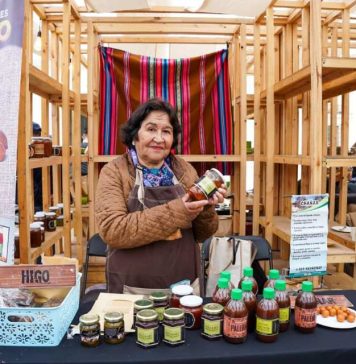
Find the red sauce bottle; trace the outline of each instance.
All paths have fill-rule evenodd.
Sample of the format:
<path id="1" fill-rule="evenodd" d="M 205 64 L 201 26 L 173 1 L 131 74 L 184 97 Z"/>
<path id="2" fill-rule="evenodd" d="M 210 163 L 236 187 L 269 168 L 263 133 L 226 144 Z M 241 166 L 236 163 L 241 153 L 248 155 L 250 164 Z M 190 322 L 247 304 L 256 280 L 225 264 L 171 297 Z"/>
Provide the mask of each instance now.
<path id="1" fill-rule="evenodd" d="M 274 288 L 276 279 L 277 280 L 280 279 L 280 275 L 278 270 L 276 269 L 271 269 L 269 272 L 269 279 L 265 282 L 264 287 L 264 288 L 269 287 Z"/>
<path id="2" fill-rule="evenodd" d="M 295 306 L 295 328 L 304 333 L 309 333 L 313 332 L 316 326 L 316 318 L 317 302 L 315 296 L 313 292 L 313 283 L 310 281 L 304 281 L 302 284 L 302 292 L 299 293 L 296 299 Z"/>
<path id="3" fill-rule="evenodd" d="M 279 332 L 283 332 L 288 330 L 290 321 L 290 298 L 287 292 L 286 291 L 286 282 L 282 280 L 277 280 L 275 283 L 275 298 L 279 306 L 279 321 L 280 323 L 279 328 Z"/>
<path id="4" fill-rule="evenodd" d="M 245 267 L 243 270 L 243 276 L 240 280 L 238 286 L 238 288 L 242 288 L 242 282 L 245 281 L 251 281 L 253 285 L 252 286 L 252 290 L 255 295 L 257 295 L 258 291 L 258 285 L 253 275 L 253 268 L 251 267 Z"/>
<path id="5" fill-rule="evenodd" d="M 257 305 L 256 314 L 256 334 L 258 339 L 263 342 L 270 343 L 276 341 L 278 337 L 279 329 L 279 308 L 278 304 L 274 298 L 275 294 L 274 289 L 269 287 L 265 287 L 263 291 L 263 297 Z"/>
<path id="6" fill-rule="evenodd" d="M 224 309 L 223 334 L 225 340 L 231 343 L 242 343 L 246 341 L 247 335 L 247 331 L 248 311 L 246 306 L 242 298 L 242 289 L 233 289 L 231 292 L 231 299 L 227 304 Z"/>
<path id="7" fill-rule="evenodd" d="M 220 274 L 220 278 L 225 278 L 227 279 L 229 283 L 228 286 L 230 290 L 231 290 L 236 287 L 234 285 L 231 281 L 231 272 L 229 271 L 222 271 Z M 212 296 L 214 296 L 219 287 L 217 284 L 213 292 Z"/>
<path id="8" fill-rule="evenodd" d="M 256 314 L 257 300 L 255 295 L 252 291 L 252 287 L 253 285 L 252 281 L 248 280 L 246 280 L 242 282 L 243 299 L 246 306 L 248 310 L 248 330 L 249 332 L 253 332 L 255 328 L 256 322 Z"/>
<path id="9" fill-rule="evenodd" d="M 218 281 L 218 289 L 214 293 L 212 297 L 212 301 L 216 303 L 218 303 L 224 306 L 226 305 L 226 304 L 230 299 L 230 294 L 231 290 L 229 288 L 229 283 L 227 279 L 225 278 L 219 278 Z"/>

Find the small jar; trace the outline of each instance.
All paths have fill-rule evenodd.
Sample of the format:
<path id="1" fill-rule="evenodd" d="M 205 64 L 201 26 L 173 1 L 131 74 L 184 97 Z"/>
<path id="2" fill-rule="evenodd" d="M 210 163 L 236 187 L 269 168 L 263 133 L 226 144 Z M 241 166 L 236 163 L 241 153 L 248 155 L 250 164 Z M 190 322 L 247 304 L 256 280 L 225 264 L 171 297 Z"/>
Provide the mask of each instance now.
<path id="1" fill-rule="evenodd" d="M 63 227 L 64 225 L 64 219 L 63 215 L 59 215 L 61 216 L 57 216 L 56 221 L 56 225 L 59 227 Z"/>
<path id="2" fill-rule="evenodd" d="M 52 145 L 52 155 L 55 156 L 62 156 L 62 146 L 58 145 Z"/>
<path id="3" fill-rule="evenodd" d="M 96 347 L 100 342 L 100 329 L 99 316 L 95 314 L 85 314 L 79 317 L 80 326 L 80 341 L 83 346 Z"/>
<path id="4" fill-rule="evenodd" d="M 216 169 L 212 168 L 205 173 L 189 190 L 188 193 L 191 200 L 196 201 L 207 199 L 211 197 L 224 182 L 223 175 Z"/>
<path id="5" fill-rule="evenodd" d="M 19 233 L 19 229 L 15 229 L 14 236 L 14 257 L 15 259 L 19 259 L 20 257 L 20 248 Z"/>
<path id="6" fill-rule="evenodd" d="M 194 295 L 190 295 L 180 298 L 180 307 L 184 310 L 185 314 L 185 327 L 188 329 L 196 329 L 200 328 L 201 324 L 201 318 L 203 310 L 202 306 L 203 300 L 201 297 Z"/>
<path id="7" fill-rule="evenodd" d="M 144 348 L 154 347 L 159 344 L 159 338 L 158 329 L 159 325 L 158 320 L 158 315 L 156 311 L 152 309 L 146 309 L 138 312 L 136 316 L 136 344 Z"/>
<path id="8" fill-rule="evenodd" d="M 145 309 L 153 309 L 153 303 L 151 300 L 145 299 L 139 299 L 141 300 L 136 300 L 134 303 L 134 324 L 135 326 L 136 317 L 137 313 Z"/>
<path id="9" fill-rule="evenodd" d="M 168 296 L 166 293 L 160 292 L 152 292 L 149 298 L 153 303 L 154 310 L 157 312 L 159 322 L 163 322 L 162 321 L 164 317 L 163 315 L 165 310 L 168 306 L 169 305 Z"/>
<path id="10" fill-rule="evenodd" d="M 104 315 L 104 342 L 111 344 L 117 344 L 122 343 L 125 337 L 124 322 L 124 317 L 122 313 L 116 312 L 109 312 Z"/>
<path id="11" fill-rule="evenodd" d="M 54 212 L 56 215 L 57 216 L 61 215 L 60 214 L 60 212 L 58 206 L 50 206 L 49 208 L 49 212 Z"/>
<path id="12" fill-rule="evenodd" d="M 57 203 L 57 205 L 56 205 L 59 211 L 59 215 L 63 215 L 64 213 L 64 209 L 63 211 L 64 205 L 63 203 Z"/>
<path id="13" fill-rule="evenodd" d="M 44 155 L 45 157 L 49 157 L 52 156 L 52 138 L 50 137 L 43 137 L 44 147 Z"/>
<path id="14" fill-rule="evenodd" d="M 43 243 L 45 240 L 45 226 L 44 228 L 45 223 L 43 221 L 40 221 L 36 222 L 40 228 L 41 230 L 41 239 Z"/>
<path id="15" fill-rule="evenodd" d="M 171 346 L 174 346 L 182 344 L 185 342 L 185 329 L 184 310 L 177 308 L 169 308 L 164 311 L 163 330 L 163 342 Z"/>
<path id="16" fill-rule="evenodd" d="M 52 212 L 46 212 L 45 215 L 46 215 L 45 230 L 51 232 L 56 230 L 56 213 Z"/>
<path id="17" fill-rule="evenodd" d="M 37 222 L 41 222 L 45 223 L 46 219 L 45 212 L 41 211 L 39 211 L 34 214 L 34 221 Z"/>
<path id="18" fill-rule="evenodd" d="M 174 307 L 179 308 L 180 306 L 180 298 L 184 297 L 182 296 L 192 295 L 193 291 L 193 289 L 191 286 L 187 285 L 177 285 L 172 288 L 172 294 L 170 300 L 170 307 Z"/>
<path id="19" fill-rule="evenodd" d="M 32 158 L 41 158 L 45 157 L 45 146 L 43 137 L 32 137 L 31 143 L 30 146 L 30 157 L 32 154 Z"/>
<path id="20" fill-rule="evenodd" d="M 35 222 L 30 224 L 30 239 L 31 247 L 33 248 L 40 247 L 42 243 L 41 228 L 41 226 L 37 223 Z"/>
<path id="21" fill-rule="evenodd" d="M 224 307 L 217 303 L 210 303 L 203 306 L 203 313 L 201 318 L 202 322 L 202 327 L 201 336 L 209 340 L 216 340 L 221 338 L 223 333 L 223 313 Z"/>

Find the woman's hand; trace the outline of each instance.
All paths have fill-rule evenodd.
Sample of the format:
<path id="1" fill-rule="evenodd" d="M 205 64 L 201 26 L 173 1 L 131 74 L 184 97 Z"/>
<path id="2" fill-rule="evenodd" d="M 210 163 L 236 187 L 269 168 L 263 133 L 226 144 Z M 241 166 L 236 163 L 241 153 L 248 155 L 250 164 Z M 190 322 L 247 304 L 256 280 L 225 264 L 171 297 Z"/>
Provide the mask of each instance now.
<path id="1" fill-rule="evenodd" d="M 223 203 L 224 201 L 224 199 L 227 194 L 227 190 L 225 185 L 223 183 L 220 188 L 214 194 L 210 199 L 209 197 L 208 204 L 211 205 L 216 205 L 219 203 Z"/>
<path id="2" fill-rule="evenodd" d="M 209 204 L 210 203 L 206 200 L 196 201 L 189 201 L 189 195 L 187 192 L 182 198 L 182 200 L 191 218 L 191 220 L 193 220 L 203 211 L 204 207 L 205 206 Z"/>

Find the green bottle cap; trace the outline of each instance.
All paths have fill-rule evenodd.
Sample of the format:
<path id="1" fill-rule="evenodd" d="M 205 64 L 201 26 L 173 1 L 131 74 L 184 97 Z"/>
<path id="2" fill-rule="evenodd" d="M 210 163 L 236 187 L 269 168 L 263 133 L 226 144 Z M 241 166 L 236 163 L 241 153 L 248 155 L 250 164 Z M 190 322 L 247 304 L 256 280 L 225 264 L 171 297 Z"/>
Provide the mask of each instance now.
<path id="1" fill-rule="evenodd" d="M 223 278 L 219 278 L 218 281 L 218 288 L 228 288 L 229 281 L 227 280 L 229 279 Z"/>
<path id="2" fill-rule="evenodd" d="M 286 290 L 286 282 L 283 280 L 276 280 L 275 285 L 275 290 L 283 291 Z"/>
<path id="3" fill-rule="evenodd" d="M 253 275 L 253 268 L 251 267 L 245 267 L 243 270 L 243 275 L 246 277 L 252 277 Z"/>
<path id="4" fill-rule="evenodd" d="M 241 300 L 242 298 L 242 290 L 237 288 L 233 289 L 232 288 L 231 295 L 231 299 L 236 300 Z"/>
<path id="5" fill-rule="evenodd" d="M 305 292 L 312 292 L 313 290 L 313 283 L 310 281 L 303 281 L 302 284 L 302 291 Z"/>
<path id="6" fill-rule="evenodd" d="M 231 272 L 229 271 L 222 271 L 220 274 L 220 278 L 224 278 L 228 279 L 229 282 L 231 279 Z"/>
<path id="7" fill-rule="evenodd" d="M 272 279 L 279 279 L 280 275 L 278 270 L 276 269 L 271 269 L 269 272 L 269 278 Z"/>
<path id="8" fill-rule="evenodd" d="M 265 289 L 264 287 L 263 294 L 263 298 L 268 299 L 273 299 L 275 296 L 275 292 L 273 288 L 267 287 Z"/>
<path id="9" fill-rule="evenodd" d="M 253 285 L 251 280 L 244 280 L 241 285 L 242 291 L 247 292 L 245 291 L 249 292 L 247 291 L 252 291 L 252 289 Z"/>

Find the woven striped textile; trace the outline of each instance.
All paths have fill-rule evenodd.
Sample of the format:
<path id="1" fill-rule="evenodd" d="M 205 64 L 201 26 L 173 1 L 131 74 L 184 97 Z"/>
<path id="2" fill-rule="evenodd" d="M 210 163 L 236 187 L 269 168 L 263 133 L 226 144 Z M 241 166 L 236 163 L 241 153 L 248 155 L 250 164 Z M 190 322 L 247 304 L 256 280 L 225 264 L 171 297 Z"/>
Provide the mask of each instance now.
<path id="1" fill-rule="evenodd" d="M 99 154 L 105 155 L 120 154 L 125 151 L 125 147 L 120 141 L 120 127 L 130 116 L 140 103 L 144 102 L 153 97 L 158 97 L 169 102 L 175 107 L 182 127 L 182 131 L 176 152 L 178 154 L 232 154 L 232 125 L 230 91 L 228 72 L 228 50 L 223 50 L 198 57 L 181 59 L 163 59 L 136 55 L 119 50 L 106 47 L 99 47 L 100 59 L 100 119 L 99 142 Z M 216 166 L 225 173 L 230 172 L 228 166 L 220 164 Z"/>

